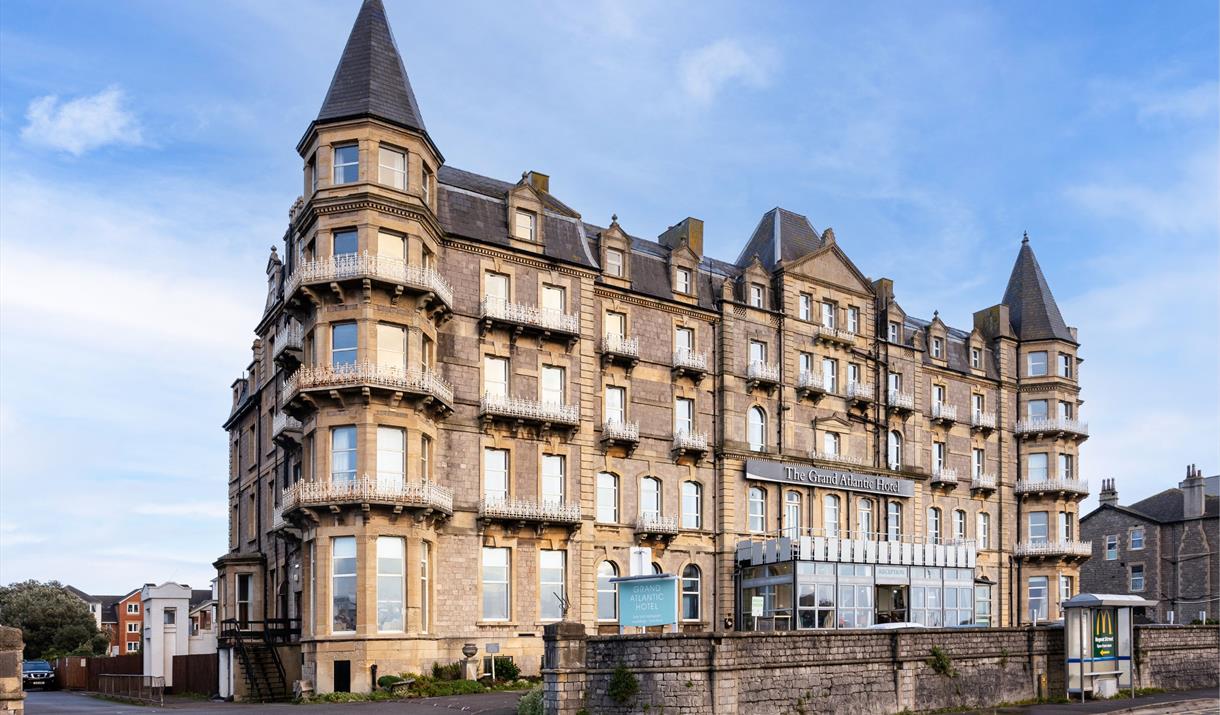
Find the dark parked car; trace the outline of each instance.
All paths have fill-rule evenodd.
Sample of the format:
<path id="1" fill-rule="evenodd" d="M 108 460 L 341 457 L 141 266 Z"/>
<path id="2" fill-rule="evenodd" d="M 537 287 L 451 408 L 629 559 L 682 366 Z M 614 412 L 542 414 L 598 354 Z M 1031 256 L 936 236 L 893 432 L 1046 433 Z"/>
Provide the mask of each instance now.
<path id="1" fill-rule="evenodd" d="M 22 668 L 23 672 L 23 687 L 27 689 L 34 687 L 49 688 L 54 685 L 55 675 L 48 661 L 42 660 L 28 660 L 23 662 Z"/>

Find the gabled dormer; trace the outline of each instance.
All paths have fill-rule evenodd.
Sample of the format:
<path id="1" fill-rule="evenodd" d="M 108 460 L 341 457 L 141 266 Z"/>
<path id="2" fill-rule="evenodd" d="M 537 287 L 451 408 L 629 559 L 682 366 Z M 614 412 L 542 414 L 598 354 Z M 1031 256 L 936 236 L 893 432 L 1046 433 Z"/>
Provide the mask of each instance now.
<path id="1" fill-rule="evenodd" d="M 873 287 L 875 295 L 877 315 L 877 334 L 879 338 L 895 345 L 906 345 L 909 337 L 905 325 L 907 315 L 894 299 L 892 279 L 883 278 L 873 282 Z"/>
<path id="2" fill-rule="evenodd" d="M 939 311 L 934 311 L 933 318 L 924 331 L 928 358 L 936 365 L 944 366 L 948 365 L 948 332 L 947 327 L 939 317 Z"/>
<path id="3" fill-rule="evenodd" d="M 967 368 L 972 374 L 985 375 L 987 358 L 986 347 L 986 340 L 980 329 L 976 326 L 969 334 L 966 341 L 966 362 Z"/>
<path id="4" fill-rule="evenodd" d="M 771 276 L 762 263 L 759 257 L 756 255 L 749 259 L 738 279 L 738 300 L 750 306 L 770 311 L 772 304 L 772 287 L 770 283 Z"/>
<path id="5" fill-rule="evenodd" d="M 623 288 L 630 288 L 631 284 L 630 247 L 630 238 L 620 227 L 615 213 L 609 227 L 601 232 L 599 238 L 599 258 L 602 280 L 612 285 Z"/>
<path id="6" fill-rule="evenodd" d="M 667 262 L 671 289 L 674 298 L 684 302 L 697 303 L 698 290 L 697 286 L 698 267 L 702 259 L 703 233 L 703 221 L 697 218 L 687 217 L 677 224 L 670 227 L 658 237 L 658 242 L 669 250 Z"/>
<path id="7" fill-rule="evenodd" d="M 508 193 L 506 199 L 508 233 L 512 247 L 543 254 L 545 245 L 544 220 L 545 194 L 549 184 L 549 176 L 528 170 L 522 174 L 522 178 Z"/>

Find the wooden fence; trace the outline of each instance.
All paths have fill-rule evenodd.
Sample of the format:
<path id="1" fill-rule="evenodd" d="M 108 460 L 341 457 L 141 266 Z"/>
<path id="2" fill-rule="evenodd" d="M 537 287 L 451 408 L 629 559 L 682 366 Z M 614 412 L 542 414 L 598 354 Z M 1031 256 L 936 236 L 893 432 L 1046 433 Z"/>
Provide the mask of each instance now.
<path id="1" fill-rule="evenodd" d="M 100 691 L 99 675 L 140 675 L 143 670 L 143 658 L 141 653 L 108 657 L 60 657 L 53 662 L 53 668 L 56 674 L 56 685 L 63 689 Z"/>
<path id="2" fill-rule="evenodd" d="M 218 668 L 218 657 L 217 653 L 173 656 L 173 674 L 171 691 L 176 694 L 187 693 L 193 693 L 211 696 L 219 693 Z"/>

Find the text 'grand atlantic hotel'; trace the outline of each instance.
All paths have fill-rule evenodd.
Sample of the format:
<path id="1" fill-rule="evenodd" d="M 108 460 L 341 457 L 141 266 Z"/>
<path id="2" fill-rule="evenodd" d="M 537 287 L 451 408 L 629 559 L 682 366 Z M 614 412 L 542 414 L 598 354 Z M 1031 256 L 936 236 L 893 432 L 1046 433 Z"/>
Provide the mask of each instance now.
<path id="1" fill-rule="evenodd" d="M 630 547 L 650 546 L 654 570 L 680 576 L 682 627 L 688 630 L 852 628 L 890 621 L 1009 624 L 1056 618 L 1090 546 L 1077 540 L 1077 503 L 1087 492 L 1077 455 L 1088 428 L 1080 421 L 1076 330 L 1066 326 L 1026 238 L 1000 304 L 976 312 L 968 331 L 906 315 L 889 279 L 869 280 L 851 262 L 830 229 L 818 232 L 804 216 L 777 207 L 765 213 L 733 264 L 703 255 L 703 222 L 687 217 L 653 240 L 631 236 L 616 221 L 594 226 L 550 192 L 548 176 L 530 171 L 513 184 L 447 166 L 427 131 L 379 0 L 365 0 L 318 116 L 296 147 L 304 161 L 304 195 L 293 205 L 282 258 L 274 251 L 267 266 L 268 297 L 247 373 L 234 384 L 230 431 L 230 551 L 219 559 L 221 618 L 282 623 L 302 652 L 302 675 L 320 690 L 370 688 L 370 665 L 391 674 L 459 659 L 464 643 L 496 643 L 528 673 L 539 669 L 543 624 L 562 619 L 582 622 L 593 632 L 617 632 L 616 575 L 628 575 Z"/>

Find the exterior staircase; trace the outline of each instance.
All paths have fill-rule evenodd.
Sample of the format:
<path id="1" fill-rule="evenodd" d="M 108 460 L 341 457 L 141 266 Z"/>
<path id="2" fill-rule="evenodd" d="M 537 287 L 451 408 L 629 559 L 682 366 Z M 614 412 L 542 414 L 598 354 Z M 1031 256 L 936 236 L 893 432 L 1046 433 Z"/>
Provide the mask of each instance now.
<path id="1" fill-rule="evenodd" d="M 270 702 L 290 700 L 293 695 L 290 685 L 287 681 L 284 668 L 276 648 L 277 637 L 282 634 L 269 622 L 251 622 L 242 627 L 235 619 L 222 622 L 222 638 L 229 642 L 237 654 L 236 662 L 248 691 L 248 700 L 255 702 Z"/>

